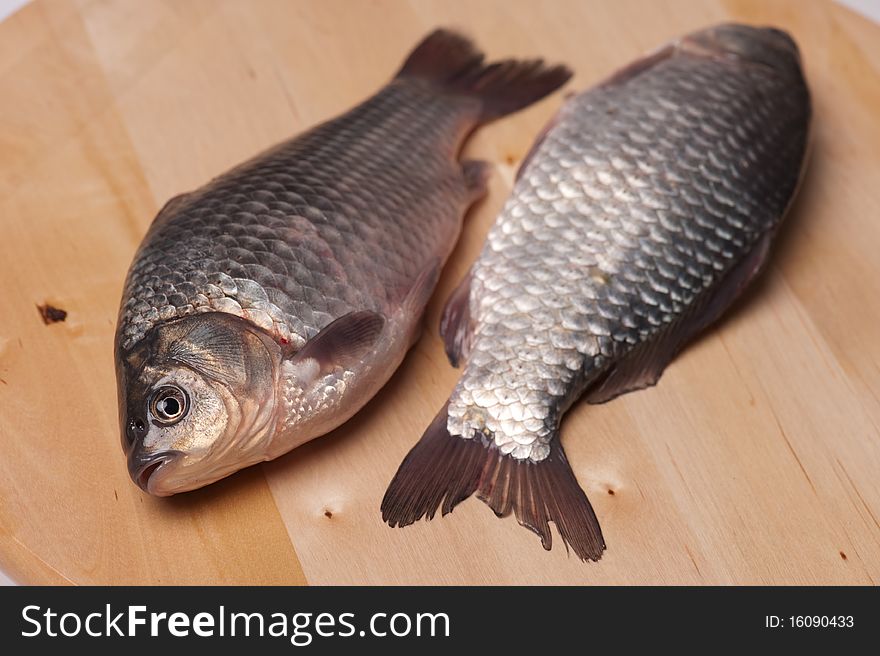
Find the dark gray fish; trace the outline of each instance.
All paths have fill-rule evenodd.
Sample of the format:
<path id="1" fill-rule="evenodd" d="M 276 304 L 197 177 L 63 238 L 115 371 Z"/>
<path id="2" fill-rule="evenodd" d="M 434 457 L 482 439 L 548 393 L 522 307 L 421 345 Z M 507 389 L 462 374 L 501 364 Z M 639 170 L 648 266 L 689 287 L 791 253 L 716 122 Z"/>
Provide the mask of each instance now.
<path id="1" fill-rule="evenodd" d="M 457 160 L 462 143 L 475 126 L 524 107 L 560 87 L 571 75 L 565 67 L 545 67 L 540 60 L 483 63 L 483 57 L 465 37 L 438 29 L 416 48 L 395 78 L 372 97 L 345 114 L 269 150 L 198 189 L 170 200 L 153 222 L 133 261 L 124 289 L 116 337 L 116 357 L 122 439 L 133 481 L 152 494 L 167 495 L 200 487 L 252 464 L 275 457 L 342 424 L 366 403 L 390 377 L 417 336 L 422 312 L 457 238 L 466 208 L 486 192 L 486 163 Z"/>
<path id="2" fill-rule="evenodd" d="M 723 24 L 687 36 L 634 63 L 595 88 L 568 100 L 531 152 L 477 262 L 448 303 L 441 328 L 452 364 L 465 361 L 464 371 L 446 406 L 402 463 L 382 502 L 383 518 L 392 525 L 407 525 L 442 508 L 443 515 L 474 492 L 500 516 L 514 512 L 520 523 L 540 535 L 545 549 L 551 548 L 550 520 L 580 558 L 598 560 L 606 547 L 595 515 L 567 461 L 558 436 L 562 415 L 580 396 L 595 404 L 653 384 L 681 348 L 722 314 L 763 267 L 772 239 L 796 191 L 805 162 L 811 107 L 796 45 L 784 31 Z"/>

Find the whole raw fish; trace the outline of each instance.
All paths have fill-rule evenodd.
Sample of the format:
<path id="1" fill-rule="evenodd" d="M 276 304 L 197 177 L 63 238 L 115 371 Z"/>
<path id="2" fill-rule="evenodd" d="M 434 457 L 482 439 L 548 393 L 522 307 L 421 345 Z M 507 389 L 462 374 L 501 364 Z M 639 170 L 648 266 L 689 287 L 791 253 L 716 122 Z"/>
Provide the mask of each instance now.
<path id="1" fill-rule="evenodd" d="M 796 191 L 805 160 L 811 107 L 796 45 L 787 34 L 776 29 L 723 25 L 689 35 L 629 66 L 595 88 L 568 100 L 531 152 L 478 260 L 447 305 L 441 328 L 452 364 L 465 361 L 464 371 L 446 406 L 402 463 L 382 502 L 383 518 L 392 525 L 407 525 L 442 508 L 444 515 L 474 492 L 500 516 L 514 512 L 519 522 L 541 536 L 545 549 L 551 546 L 550 520 L 580 558 L 598 560 L 606 546 L 595 515 L 569 465 L 560 443 L 559 428 L 563 414 L 581 395 L 594 404 L 656 383 L 663 370 L 686 343 L 717 319 L 762 268 L 772 239 Z"/>
<path id="2" fill-rule="evenodd" d="M 545 67 L 542 62 L 505 60 L 488 66 L 470 41 L 454 33 L 438 29 L 417 47 L 396 77 L 372 97 L 345 114 L 269 150 L 194 191 L 171 199 L 156 217 L 134 259 L 124 289 L 116 337 L 116 358 L 122 440 L 132 480 L 151 494 L 168 495 L 200 487 L 256 462 L 271 459 L 342 424 L 366 403 L 390 377 L 417 336 L 422 312 L 457 238 L 465 209 L 486 191 L 486 164 L 457 159 L 462 142 L 477 125 L 524 107 L 561 86 L 571 75 L 565 67 Z"/>

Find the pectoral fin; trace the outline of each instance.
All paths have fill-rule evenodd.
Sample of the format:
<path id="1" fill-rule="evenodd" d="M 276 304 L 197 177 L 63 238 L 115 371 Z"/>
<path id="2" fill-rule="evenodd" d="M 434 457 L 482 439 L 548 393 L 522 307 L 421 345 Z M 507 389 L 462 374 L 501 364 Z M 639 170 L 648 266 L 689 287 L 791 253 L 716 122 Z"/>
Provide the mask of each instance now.
<path id="1" fill-rule="evenodd" d="M 301 362 L 314 361 L 319 370 L 326 370 L 338 365 L 349 367 L 364 359 L 376 346 L 382 334 L 386 322 L 383 314 L 365 310 L 348 313 L 331 322 L 292 356 L 291 360 Z"/>

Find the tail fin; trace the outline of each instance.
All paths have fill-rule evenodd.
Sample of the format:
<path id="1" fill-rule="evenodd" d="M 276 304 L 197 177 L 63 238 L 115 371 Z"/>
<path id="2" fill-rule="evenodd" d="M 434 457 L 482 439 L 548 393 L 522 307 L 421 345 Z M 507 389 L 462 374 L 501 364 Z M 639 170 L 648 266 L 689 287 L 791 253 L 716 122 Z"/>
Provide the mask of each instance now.
<path id="1" fill-rule="evenodd" d="M 539 535 L 546 550 L 551 548 L 552 538 L 548 522 L 554 523 L 567 549 L 569 545 L 581 560 L 599 560 L 605 547 L 598 521 L 566 458 L 558 437 L 552 439 L 550 456 L 538 463 L 514 459 L 478 438 L 470 439 L 450 435 L 447 430 L 447 411 L 445 407 L 436 417 L 421 439 L 404 459 L 386 492 L 381 507 L 383 520 L 393 526 L 406 526 L 424 517 L 431 520 L 441 506 L 443 515 L 450 513 L 456 505 L 474 493 L 500 517 L 514 513 L 519 523 Z"/>
<path id="2" fill-rule="evenodd" d="M 411 77 L 425 79 L 451 93 L 472 97 L 481 101 L 480 122 L 486 122 L 521 109 L 539 100 L 564 84 L 573 75 L 567 67 L 560 65 L 549 67 L 540 59 L 522 61 L 509 59 L 486 65 L 484 61 L 484 54 L 478 50 L 470 40 L 460 34 L 444 29 L 438 29 L 427 36 L 410 55 L 396 77 L 401 78 Z"/>

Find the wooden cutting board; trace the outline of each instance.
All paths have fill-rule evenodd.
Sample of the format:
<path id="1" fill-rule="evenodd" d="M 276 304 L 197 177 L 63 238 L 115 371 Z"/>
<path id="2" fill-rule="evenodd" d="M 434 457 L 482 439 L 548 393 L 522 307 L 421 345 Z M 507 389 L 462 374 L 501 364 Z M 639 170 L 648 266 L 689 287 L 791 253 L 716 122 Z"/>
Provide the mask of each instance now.
<path id="1" fill-rule="evenodd" d="M 587 584 L 874 583 L 880 576 L 880 28 L 836 5 L 817 1 L 532 2 L 528 0 L 253 2 L 225 1 L 37 0 L 0 25 L 0 567 L 22 583 L 334 583 Z M 466 154 L 496 162 L 489 198 L 475 208 L 428 312 L 426 333 L 386 388 L 357 417 L 328 437 L 198 492 L 164 500 L 147 497 L 129 481 L 118 440 L 112 338 L 123 278 L 137 245 L 160 204 L 280 139 L 347 109 L 382 85 L 421 36 L 439 24 L 463 28 L 492 56 L 540 56 L 569 63 L 578 73 L 569 88 L 582 89 L 673 36 L 717 21 L 734 20 L 783 26 L 800 42 L 815 102 L 813 162 L 765 278 L 734 313 L 676 360 L 655 388 L 570 412 L 563 431 L 567 453 L 602 522 L 609 549 L 598 564 L 582 564 L 558 545 L 549 553 L 511 518 L 498 521 L 484 504 L 470 499 L 444 519 L 393 530 L 382 524 L 377 506 L 396 467 L 447 397 L 458 375 L 446 362 L 436 328 L 443 302 L 472 261 L 511 184 L 517 166 L 533 138 L 561 103 L 562 93 L 478 132 Z M 68 312 L 65 322 L 44 325 L 36 306 L 47 302 Z"/>

